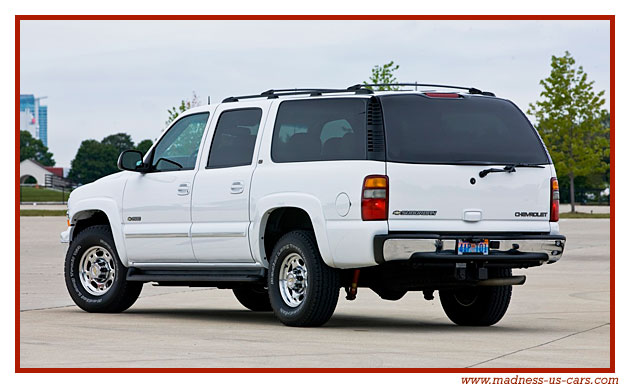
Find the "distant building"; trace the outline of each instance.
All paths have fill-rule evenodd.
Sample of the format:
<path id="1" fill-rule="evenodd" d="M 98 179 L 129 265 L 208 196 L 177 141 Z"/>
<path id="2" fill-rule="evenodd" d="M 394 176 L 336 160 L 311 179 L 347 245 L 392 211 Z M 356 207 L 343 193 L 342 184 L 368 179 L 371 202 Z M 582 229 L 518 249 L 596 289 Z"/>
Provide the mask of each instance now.
<path id="1" fill-rule="evenodd" d="M 39 138 L 43 143 L 46 146 L 48 146 L 47 141 L 48 138 L 47 133 L 47 106 L 41 106 L 40 104 L 39 109 Z"/>
<path id="2" fill-rule="evenodd" d="M 30 159 L 27 159 L 20 162 L 20 184 L 26 184 L 31 183 L 48 187 L 67 187 L 71 184 L 69 181 L 63 178 L 63 167 L 53 167 L 45 166 L 34 160 Z"/>
<path id="3" fill-rule="evenodd" d="M 36 97 L 31 94 L 20 94 L 20 130 L 29 131 L 33 136 L 33 137 L 41 140 L 43 144 L 47 146 L 47 106 L 41 106 L 39 101 L 47 97 Z"/>

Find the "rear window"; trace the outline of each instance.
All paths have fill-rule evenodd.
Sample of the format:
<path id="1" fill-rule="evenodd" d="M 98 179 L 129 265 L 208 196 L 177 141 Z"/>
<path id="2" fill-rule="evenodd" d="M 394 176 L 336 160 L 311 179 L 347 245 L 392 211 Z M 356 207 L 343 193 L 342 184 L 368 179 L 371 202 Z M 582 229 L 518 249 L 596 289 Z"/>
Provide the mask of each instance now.
<path id="1" fill-rule="evenodd" d="M 395 95 L 381 97 L 386 137 L 387 160 L 392 162 L 438 164 L 482 164 L 491 163 L 495 164 L 524 163 L 548 164 L 549 160 L 540 138 L 521 111 L 513 104 L 505 100 L 476 97 L 467 97 L 454 99 L 440 98 L 431 98 L 419 95 Z"/>
<path id="2" fill-rule="evenodd" d="M 279 107 L 275 124 L 271 150 L 273 162 L 292 162 L 338 160 L 366 160 L 366 99 L 345 99 L 320 99 L 285 101 Z"/>

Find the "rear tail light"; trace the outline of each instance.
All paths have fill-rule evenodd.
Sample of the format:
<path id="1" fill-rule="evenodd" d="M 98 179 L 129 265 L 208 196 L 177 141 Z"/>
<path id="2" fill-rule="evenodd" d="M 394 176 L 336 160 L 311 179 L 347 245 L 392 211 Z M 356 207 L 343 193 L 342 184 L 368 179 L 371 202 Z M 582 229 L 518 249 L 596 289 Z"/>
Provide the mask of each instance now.
<path id="1" fill-rule="evenodd" d="M 362 214 L 362 218 L 364 221 L 377 220 L 387 220 L 388 210 L 388 180 L 387 176 L 379 175 L 373 175 L 365 177 L 363 184 L 361 206 Z"/>
<path id="2" fill-rule="evenodd" d="M 559 206 L 560 206 L 559 201 L 560 195 L 559 188 L 559 184 L 557 178 L 553 177 L 551 179 L 551 194 L 550 221 L 555 222 L 559 221 L 559 215 L 560 211 Z"/>

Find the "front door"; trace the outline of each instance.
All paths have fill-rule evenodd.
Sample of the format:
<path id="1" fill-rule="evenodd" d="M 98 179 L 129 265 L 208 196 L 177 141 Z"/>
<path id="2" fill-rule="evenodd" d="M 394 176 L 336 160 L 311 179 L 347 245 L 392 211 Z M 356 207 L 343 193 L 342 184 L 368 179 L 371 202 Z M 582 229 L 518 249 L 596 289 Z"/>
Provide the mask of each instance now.
<path id="1" fill-rule="evenodd" d="M 190 239 L 191 214 L 190 210 L 192 189 L 200 145 L 209 116 L 208 112 L 184 116 L 172 125 L 151 152 L 146 162 L 151 163 L 151 171 L 144 174 L 135 174 L 128 179 L 123 196 L 123 227 L 128 258 L 131 263 L 154 262 L 195 262 Z"/>
<path id="2" fill-rule="evenodd" d="M 248 230 L 250 222 L 249 211 L 249 196 L 251 179 L 256 163 L 255 157 L 261 125 L 264 120 L 263 108 L 269 105 L 267 101 L 253 102 L 251 107 L 235 109 L 229 109 L 229 104 L 220 107 L 216 112 L 211 126 L 215 128 L 208 159 L 203 161 L 195 178 L 192 202 L 192 221 L 191 236 L 195 256 L 199 262 L 227 263 L 232 262 L 253 262 L 248 237 Z"/>

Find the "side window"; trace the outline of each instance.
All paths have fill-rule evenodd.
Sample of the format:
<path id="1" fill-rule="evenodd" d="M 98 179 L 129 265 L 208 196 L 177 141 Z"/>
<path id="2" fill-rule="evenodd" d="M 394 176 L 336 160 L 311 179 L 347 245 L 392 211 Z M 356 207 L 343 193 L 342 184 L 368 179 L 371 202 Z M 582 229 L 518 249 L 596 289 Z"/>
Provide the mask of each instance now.
<path id="1" fill-rule="evenodd" d="M 165 171 L 188 170 L 194 169 L 202 137 L 209 117 L 209 113 L 201 113 L 187 116 L 182 118 L 176 122 L 160 140 L 156 146 L 153 154 L 152 163 L 153 169 L 157 171 Z"/>
<path id="2" fill-rule="evenodd" d="M 262 110 L 258 108 L 243 109 L 224 111 L 219 118 L 212 142 L 207 168 L 220 168 L 250 165 L 252 162 L 253 153 L 259 128 L 262 114 Z"/>
<path id="3" fill-rule="evenodd" d="M 288 101 L 282 102 L 279 108 L 275 125 L 272 143 L 272 161 L 277 162 L 291 162 L 337 160 L 365 160 L 367 155 L 366 150 L 366 99 L 347 99 L 321 99 Z"/>

